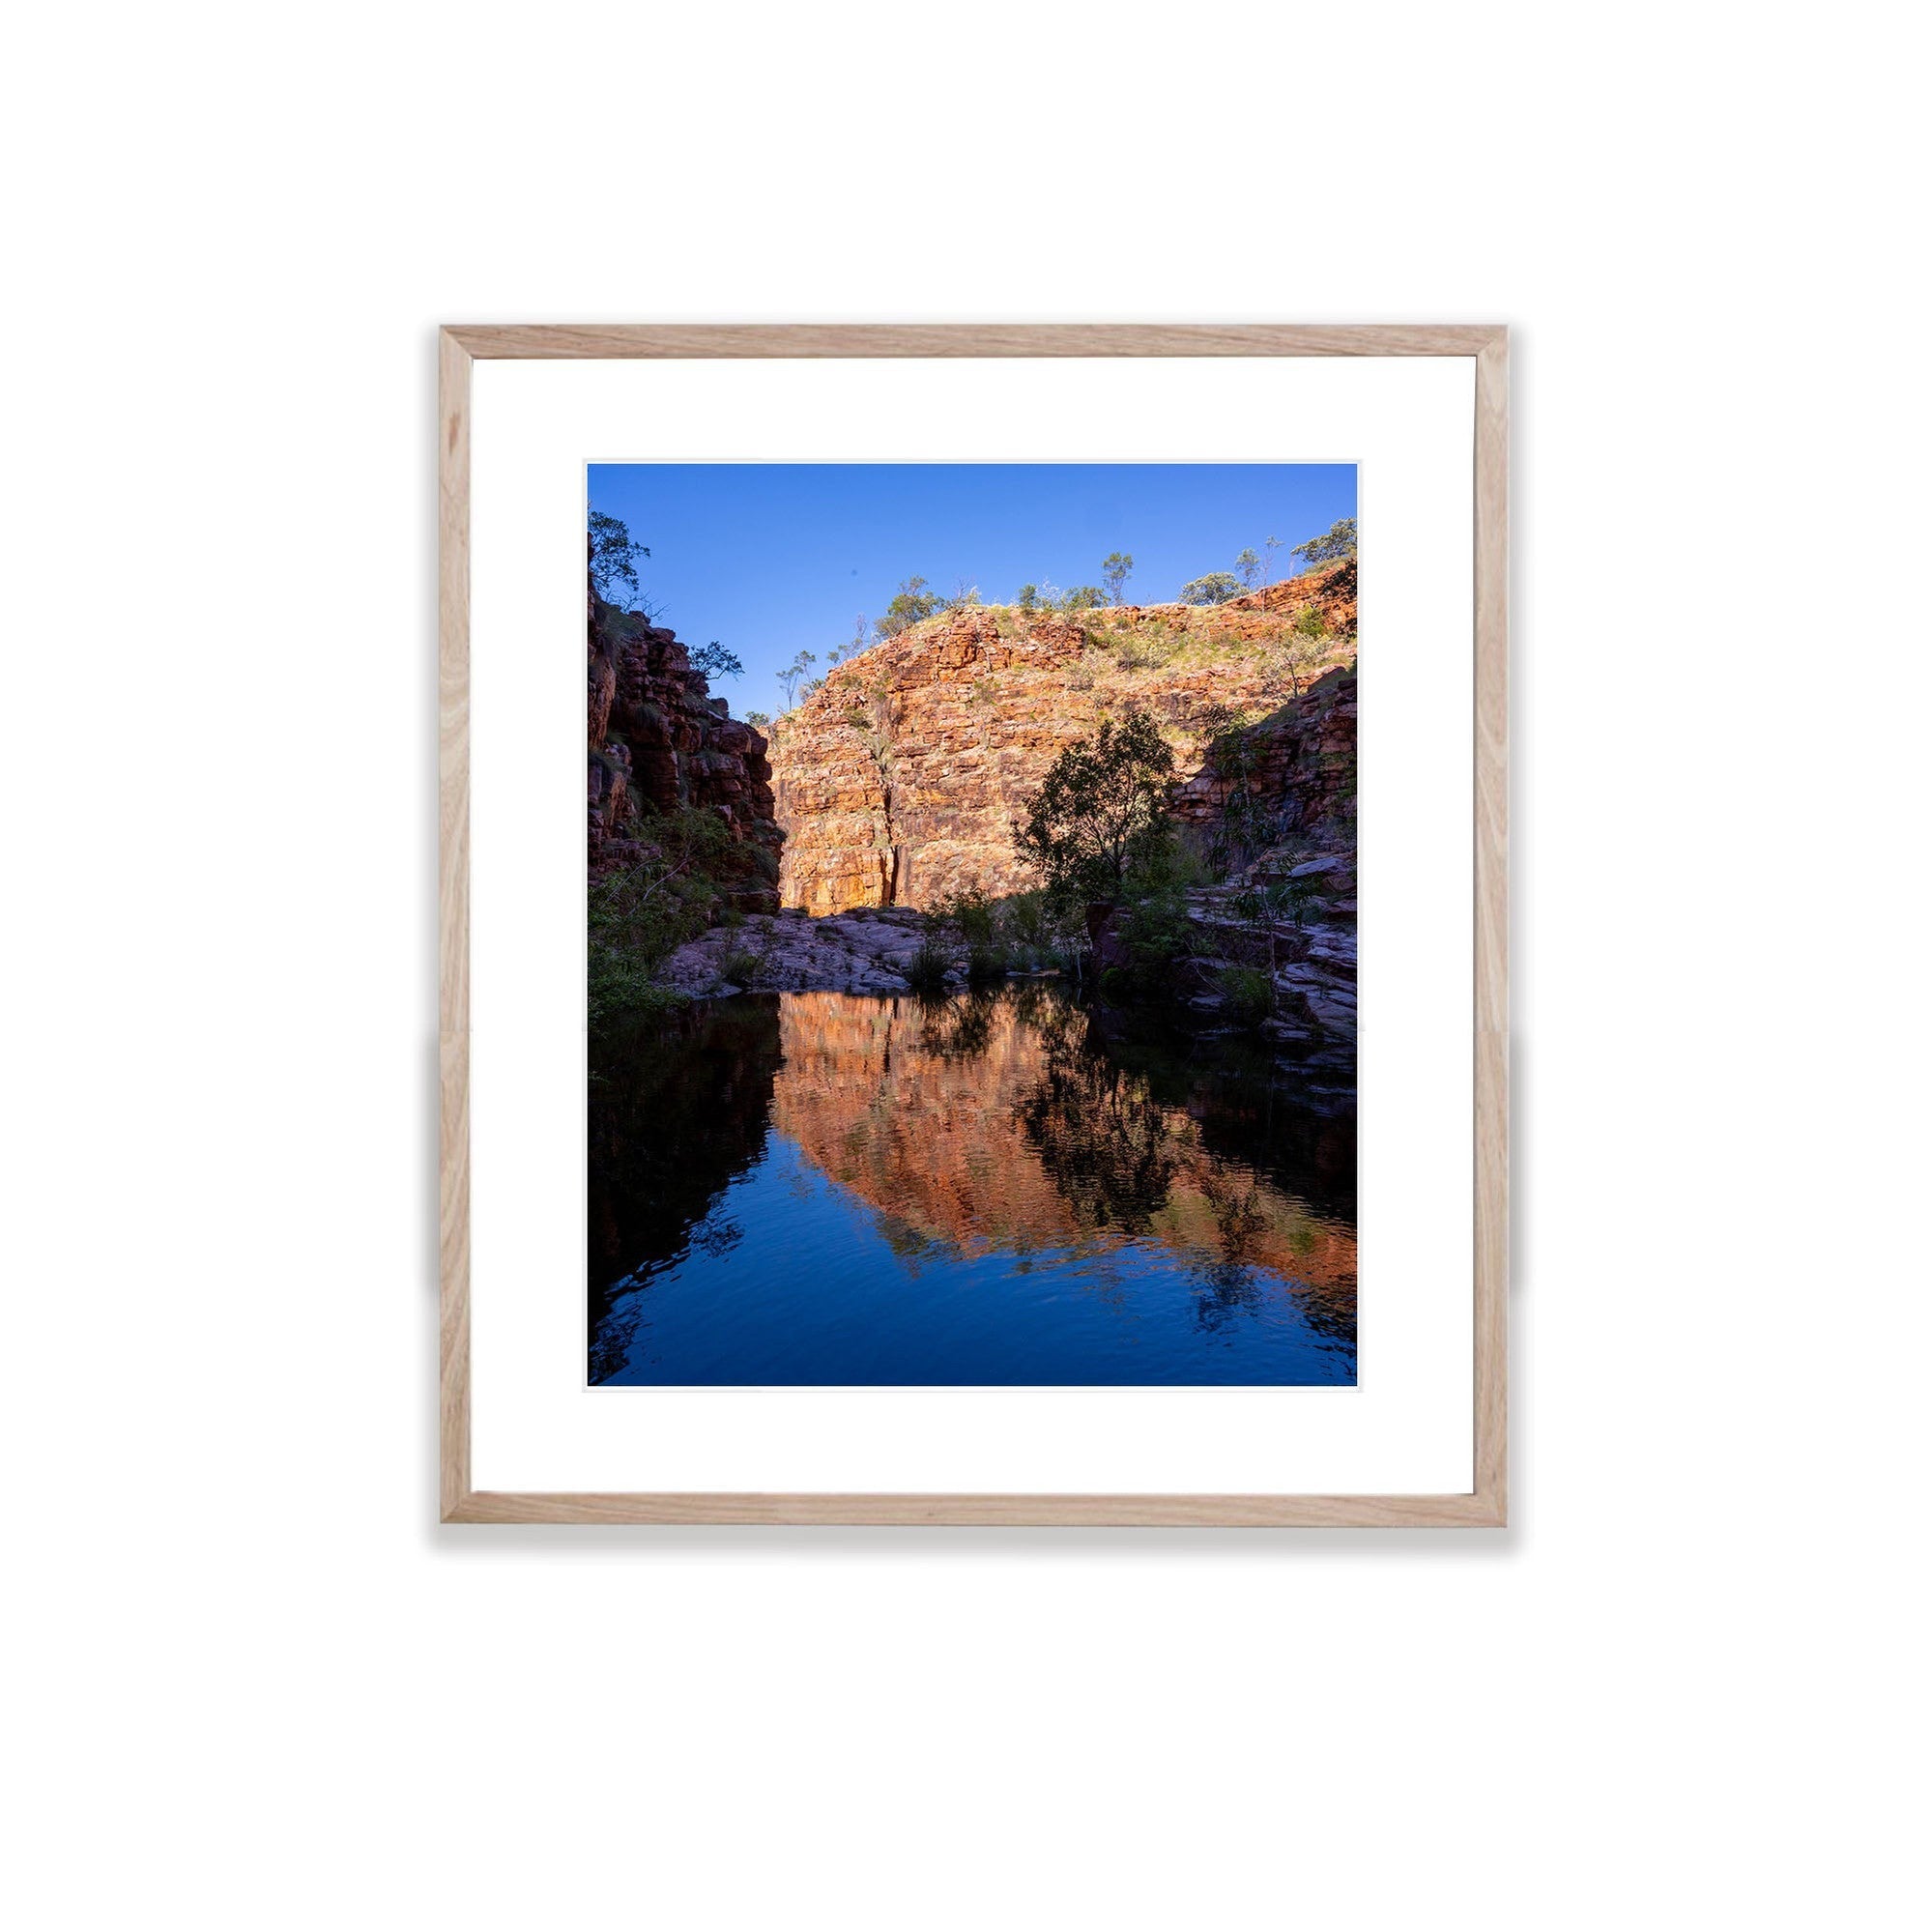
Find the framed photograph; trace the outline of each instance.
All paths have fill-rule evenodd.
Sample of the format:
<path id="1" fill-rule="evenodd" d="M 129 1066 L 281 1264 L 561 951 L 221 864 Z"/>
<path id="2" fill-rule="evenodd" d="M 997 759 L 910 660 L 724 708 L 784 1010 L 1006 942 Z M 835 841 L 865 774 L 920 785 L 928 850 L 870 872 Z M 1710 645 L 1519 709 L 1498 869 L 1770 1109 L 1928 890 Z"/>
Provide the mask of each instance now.
<path id="1" fill-rule="evenodd" d="M 442 1516 L 447 1521 L 1494 1527 L 1506 1522 L 1506 332 L 1491 327 L 450 327 L 441 336 Z"/>

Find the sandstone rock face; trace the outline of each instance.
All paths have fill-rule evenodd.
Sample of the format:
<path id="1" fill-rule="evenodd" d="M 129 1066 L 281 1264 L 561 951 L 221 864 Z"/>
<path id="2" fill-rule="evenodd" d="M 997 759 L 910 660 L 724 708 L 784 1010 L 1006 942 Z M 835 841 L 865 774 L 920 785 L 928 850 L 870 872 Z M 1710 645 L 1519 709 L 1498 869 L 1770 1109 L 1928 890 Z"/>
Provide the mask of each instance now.
<path id="1" fill-rule="evenodd" d="M 690 667 L 688 652 L 673 632 L 591 597 L 588 614 L 588 857 L 592 877 L 633 862 L 647 848 L 649 813 L 698 807 L 718 811 L 738 837 L 774 851 L 780 845 L 765 739 L 748 725 L 730 718 L 725 700 L 710 698 L 706 678 Z M 776 894 L 744 894 L 747 909 L 776 910 Z"/>
<path id="2" fill-rule="evenodd" d="M 1220 827 L 1250 835 L 1252 870 L 1261 877 L 1306 879 L 1331 893 L 1352 879 L 1355 834 L 1357 680 L 1352 668 L 1326 671 L 1307 690 L 1223 740 L 1215 754 L 1177 790 L 1174 815 L 1208 838 Z"/>
<path id="3" fill-rule="evenodd" d="M 1038 883 L 1015 851 L 1012 837 L 1028 799 L 1060 751 L 1095 735 L 1102 721 L 1147 709 L 1175 747 L 1196 819 L 1217 807 L 1216 782 L 1198 783 L 1207 744 L 1233 723 L 1264 722 L 1300 702 L 1325 671 L 1353 663 L 1357 583 L 1353 561 L 1212 607 L 1132 606 L 1036 616 L 980 605 L 956 608 L 836 666 L 814 696 L 774 725 L 770 753 L 778 823 L 785 833 L 779 886 L 783 904 L 818 914 L 879 906 L 927 908 L 965 888 L 1000 896 Z M 1254 761 L 1322 816 L 1320 762 L 1304 748 L 1300 712 L 1275 727 L 1280 742 Z M 1270 783 L 1244 770 L 1240 783 Z"/>

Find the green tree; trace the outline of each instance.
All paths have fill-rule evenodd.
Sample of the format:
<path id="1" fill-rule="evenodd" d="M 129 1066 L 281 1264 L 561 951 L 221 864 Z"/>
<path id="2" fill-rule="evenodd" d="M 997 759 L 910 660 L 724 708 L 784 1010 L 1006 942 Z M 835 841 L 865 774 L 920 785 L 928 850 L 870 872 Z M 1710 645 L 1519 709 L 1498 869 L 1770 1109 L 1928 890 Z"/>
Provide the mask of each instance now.
<path id="1" fill-rule="evenodd" d="M 1316 668 L 1327 655 L 1322 642 L 1325 632 L 1310 633 L 1303 619 L 1297 622 L 1276 648 L 1281 666 L 1288 676 L 1293 695 L 1300 697 Z"/>
<path id="2" fill-rule="evenodd" d="M 1261 557 L 1251 547 L 1244 547 L 1235 558 L 1235 568 L 1245 588 L 1252 591 L 1259 580 L 1263 568 Z"/>
<path id="3" fill-rule="evenodd" d="M 723 676 L 735 677 L 742 675 L 742 663 L 735 654 L 724 649 L 715 639 L 706 645 L 692 649 L 688 653 L 691 667 L 708 679 Z"/>
<path id="4" fill-rule="evenodd" d="M 888 605 L 886 615 L 878 620 L 876 628 L 879 638 L 885 639 L 896 637 L 912 625 L 932 616 L 941 607 L 942 598 L 931 591 L 927 579 L 913 575 L 900 584 L 898 592 Z"/>
<path id="5" fill-rule="evenodd" d="M 1030 802 L 1015 840 L 1017 850 L 1042 871 L 1053 898 L 1095 908 L 1117 904 L 1129 866 L 1157 859 L 1170 848 L 1175 834 L 1165 811 L 1173 778 L 1174 756 L 1147 713 L 1136 713 L 1120 725 L 1104 722 L 1097 737 L 1061 752 Z"/>
<path id="6" fill-rule="evenodd" d="M 1191 605 L 1207 606 L 1222 603 L 1241 593 L 1241 585 L 1233 575 L 1225 571 L 1208 573 L 1186 584 L 1180 593 L 1180 601 Z"/>
<path id="7" fill-rule="evenodd" d="M 1293 547 L 1289 555 L 1302 557 L 1307 567 L 1354 556 L 1357 552 L 1357 529 L 1356 518 L 1340 519 L 1323 534 Z"/>
<path id="8" fill-rule="evenodd" d="M 1269 535 L 1264 541 L 1264 549 L 1266 556 L 1263 571 L 1263 586 L 1271 582 L 1275 565 L 1275 553 L 1283 546 L 1283 539 L 1275 535 Z"/>
<path id="9" fill-rule="evenodd" d="M 1032 613 L 1037 607 L 1039 600 L 1038 587 L 1030 582 L 1021 586 L 1015 594 L 1014 603 L 1022 613 Z"/>
<path id="10" fill-rule="evenodd" d="M 1081 610 L 1098 606 L 1105 601 L 1104 593 L 1098 586 L 1087 585 L 1074 587 L 1062 594 L 1058 600 L 1058 608 L 1063 613 L 1069 615 Z"/>
<path id="11" fill-rule="evenodd" d="M 1131 554 L 1115 551 L 1104 559 L 1102 574 L 1110 601 L 1117 605 L 1124 602 L 1124 586 L 1133 569 L 1134 560 Z"/>
<path id="12" fill-rule="evenodd" d="M 765 732 L 771 724 L 771 719 L 769 714 L 761 710 L 753 710 L 746 713 L 744 722 L 760 733 Z"/>
<path id="13" fill-rule="evenodd" d="M 588 545 L 590 577 L 595 592 L 604 601 L 626 611 L 638 607 L 641 587 L 637 563 L 650 555 L 649 548 L 633 541 L 624 522 L 593 509 L 589 516 Z"/>

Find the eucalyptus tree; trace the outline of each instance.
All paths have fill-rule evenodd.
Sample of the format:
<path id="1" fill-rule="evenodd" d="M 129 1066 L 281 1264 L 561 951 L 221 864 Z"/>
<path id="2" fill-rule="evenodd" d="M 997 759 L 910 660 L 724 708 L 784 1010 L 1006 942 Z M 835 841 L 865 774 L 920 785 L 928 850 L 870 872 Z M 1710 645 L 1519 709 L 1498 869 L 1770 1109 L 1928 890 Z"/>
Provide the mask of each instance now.
<path id="1" fill-rule="evenodd" d="M 1103 911 L 1118 903 L 1130 866 L 1164 855 L 1175 839 L 1167 809 L 1174 775 L 1174 755 L 1146 712 L 1137 712 L 1119 724 L 1104 722 L 1097 736 L 1060 752 L 1033 797 L 1014 839 L 1018 851 L 1039 868 L 1054 900 Z"/>
<path id="2" fill-rule="evenodd" d="M 797 686 L 817 661 L 816 653 L 801 649 L 791 663 L 779 669 L 776 674 L 776 679 L 784 692 L 787 708 L 792 708 L 794 703 Z"/>
<path id="3" fill-rule="evenodd" d="M 1291 548 L 1290 555 L 1302 557 L 1306 566 L 1312 567 L 1317 564 L 1355 556 L 1357 551 L 1357 529 L 1356 518 L 1338 519 L 1325 533 Z"/>

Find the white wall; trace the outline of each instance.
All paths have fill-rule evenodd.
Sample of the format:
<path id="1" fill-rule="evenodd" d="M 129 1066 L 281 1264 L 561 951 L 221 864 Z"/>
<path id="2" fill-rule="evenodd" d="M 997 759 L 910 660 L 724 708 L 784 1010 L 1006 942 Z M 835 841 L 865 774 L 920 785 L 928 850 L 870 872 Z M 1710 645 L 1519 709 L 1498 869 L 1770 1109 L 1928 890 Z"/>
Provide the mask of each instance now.
<path id="1" fill-rule="evenodd" d="M 1922 1536 L 1923 1186 L 1924 348 L 1903 279 L 1922 252 L 1905 183 L 1916 72 L 1874 4 L 1811 17 L 1702 7 L 1188 9 L 1181 24 L 1036 3 L 973 9 L 43 9 L 13 32 L 8 376 L 6 810 L 10 856 L 8 1446 L 18 1842 L 4 1882 L 23 1926 L 1355 1926 L 1904 1924 L 1924 1691 L 1907 1559 Z M 1496 1537 L 445 1532 L 432 1515 L 432 326 L 441 319 L 1504 319 L 1518 329 L 1516 1527 Z"/>

